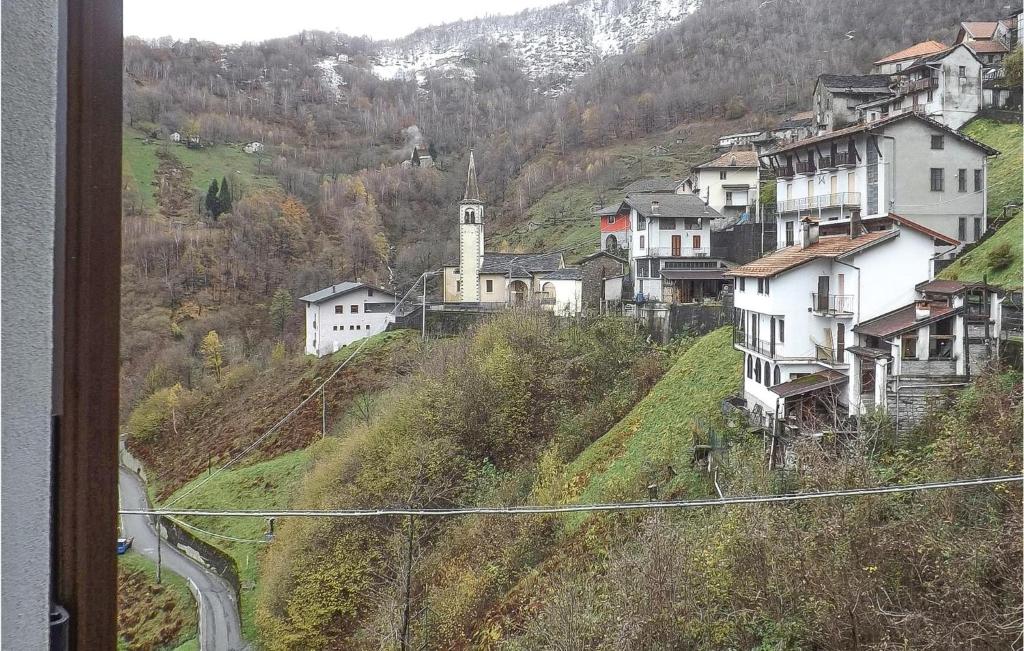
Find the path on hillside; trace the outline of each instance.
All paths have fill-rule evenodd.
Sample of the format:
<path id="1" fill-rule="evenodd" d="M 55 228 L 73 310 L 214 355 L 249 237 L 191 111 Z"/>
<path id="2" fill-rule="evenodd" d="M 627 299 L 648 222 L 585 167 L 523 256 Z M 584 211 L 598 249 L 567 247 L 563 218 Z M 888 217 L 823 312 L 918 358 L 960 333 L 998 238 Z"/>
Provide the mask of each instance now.
<path id="1" fill-rule="evenodd" d="M 248 648 L 241 635 L 239 612 L 235 593 L 231 586 L 219 576 L 164 542 L 161 549 L 162 565 L 165 571 L 171 571 L 185 578 L 194 588 L 199 600 L 199 633 L 200 649 L 204 651 L 241 651 Z M 134 537 L 133 550 L 156 562 L 157 554 L 157 534 L 146 515 L 122 515 L 123 536 Z M 124 467 L 119 467 L 120 502 L 123 508 L 138 509 L 149 509 L 148 497 L 140 478 Z"/>

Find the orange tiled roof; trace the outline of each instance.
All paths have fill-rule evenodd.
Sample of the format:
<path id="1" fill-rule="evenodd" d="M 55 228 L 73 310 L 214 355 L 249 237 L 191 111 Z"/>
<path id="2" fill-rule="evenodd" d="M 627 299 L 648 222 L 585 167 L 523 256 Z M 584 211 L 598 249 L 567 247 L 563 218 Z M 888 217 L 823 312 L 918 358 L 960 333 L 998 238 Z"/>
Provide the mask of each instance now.
<path id="1" fill-rule="evenodd" d="M 972 38 L 979 39 L 992 39 L 998 25 L 998 21 L 967 21 L 961 23 L 961 28 L 969 34 Z"/>
<path id="2" fill-rule="evenodd" d="M 942 43 L 932 40 L 928 40 L 913 45 L 909 47 L 889 55 L 875 62 L 875 65 L 889 63 L 911 59 L 944 51 L 949 48 Z"/>
<path id="3" fill-rule="evenodd" d="M 1005 53 L 1009 51 L 1007 47 L 998 41 L 982 40 L 984 41 L 975 41 L 968 44 L 968 47 L 976 53 L 988 54 Z"/>
<path id="4" fill-rule="evenodd" d="M 771 277 L 816 259 L 823 258 L 835 258 L 877 244 L 894 236 L 899 231 L 889 230 L 867 232 L 855 238 L 844 235 L 821 236 L 817 242 L 804 248 L 797 245 L 784 248 L 759 259 L 726 272 L 726 276 L 761 277 Z"/>

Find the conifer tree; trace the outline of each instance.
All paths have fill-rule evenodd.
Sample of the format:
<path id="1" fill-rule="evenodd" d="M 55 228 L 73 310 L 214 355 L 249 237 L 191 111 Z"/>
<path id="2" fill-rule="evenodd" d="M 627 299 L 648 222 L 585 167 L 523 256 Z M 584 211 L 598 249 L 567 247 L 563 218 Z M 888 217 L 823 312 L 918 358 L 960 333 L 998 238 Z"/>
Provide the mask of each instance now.
<path id="1" fill-rule="evenodd" d="M 233 200 L 232 192 L 227 179 L 223 176 L 217 200 L 218 202 L 218 214 L 231 212 Z"/>
<path id="2" fill-rule="evenodd" d="M 212 179 L 205 200 L 205 206 L 208 212 L 215 218 L 219 215 L 218 185 L 216 179 Z"/>

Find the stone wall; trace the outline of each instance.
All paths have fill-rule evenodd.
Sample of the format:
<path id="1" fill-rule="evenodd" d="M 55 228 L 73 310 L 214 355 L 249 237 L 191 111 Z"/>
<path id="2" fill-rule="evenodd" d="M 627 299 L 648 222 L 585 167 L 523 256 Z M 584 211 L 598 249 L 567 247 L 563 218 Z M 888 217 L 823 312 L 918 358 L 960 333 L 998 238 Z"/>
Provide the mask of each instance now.
<path id="1" fill-rule="evenodd" d="M 598 255 L 580 263 L 582 278 L 582 293 L 583 309 L 585 313 L 599 313 L 604 290 L 604 279 L 608 277 L 623 274 L 625 265 L 621 262 L 606 255 Z"/>
<path id="2" fill-rule="evenodd" d="M 901 376 L 899 392 L 892 389 L 887 390 L 887 402 L 889 414 L 895 421 L 898 433 L 907 431 L 922 421 L 929 411 L 951 403 L 966 384 L 966 378 L 946 375 L 941 383 L 937 378 L 908 379 Z"/>
<path id="3" fill-rule="evenodd" d="M 668 343 L 673 337 L 681 335 L 701 336 L 725 325 L 732 325 L 733 321 L 732 294 L 726 294 L 721 303 L 683 304 L 674 304 L 670 305 L 660 304 L 656 307 L 644 307 L 638 309 L 638 317 L 643 326 L 652 337 L 662 343 Z"/>
<path id="4" fill-rule="evenodd" d="M 233 559 L 218 548 L 199 539 L 187 530 L 165 516 L 161 521 L 161 536 L 170 544 L 189 557 L 205 566 L 226 580 L 234 590 L 237 601 L 241 588 L 239 575 Z"/>

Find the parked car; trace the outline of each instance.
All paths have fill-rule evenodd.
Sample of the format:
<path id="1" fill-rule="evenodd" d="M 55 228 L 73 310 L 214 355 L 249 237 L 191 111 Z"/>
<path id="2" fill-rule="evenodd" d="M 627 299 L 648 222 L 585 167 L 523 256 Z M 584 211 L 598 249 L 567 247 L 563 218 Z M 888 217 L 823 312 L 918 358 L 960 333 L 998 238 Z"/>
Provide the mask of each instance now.
<path id="1" fill-rule="evenodd" d="M 130 537 L 128 538 L 117 538 L 117 554 L 122 555 L 131 549 L 133 543 L 134 537 Z"/>

